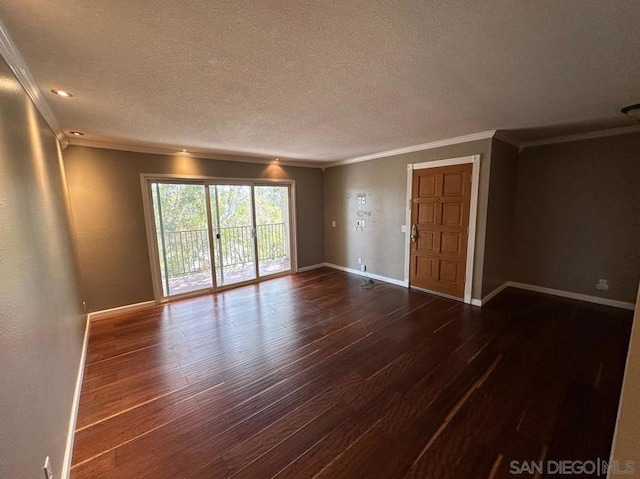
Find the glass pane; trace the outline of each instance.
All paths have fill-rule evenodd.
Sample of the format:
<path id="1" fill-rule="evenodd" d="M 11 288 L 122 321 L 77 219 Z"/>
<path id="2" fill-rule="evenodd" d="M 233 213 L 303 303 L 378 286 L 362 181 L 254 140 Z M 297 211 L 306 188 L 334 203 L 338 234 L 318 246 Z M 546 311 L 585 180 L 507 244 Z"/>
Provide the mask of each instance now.
<path id="1" fill-rule="evenodd" d="M 210 250 L 207 221 L 204 185 L 154 183 L 152 188 L 162 283 L 164 296 L 171 296 L 211 288 L 212 284 Z"/>
<path id="2" fill-rule="evenodd" d="M 251 186 L 243 185 L 211 185 L 210 190 L 210 200 L 212 204 L 213 229 L 215 241 L 215 249 L 217 281 L 219 286 L 227 285 L 250 280 L 256 278 L 255 265 L 253 231 L 251 191 Z"/>
<path id="3" fill-rule="evenodd" d="M 259 275 L 263 276 L 291 270 L 289 208 L 289 186 L 255 186 L 256 224 L 259 266 Z"/>

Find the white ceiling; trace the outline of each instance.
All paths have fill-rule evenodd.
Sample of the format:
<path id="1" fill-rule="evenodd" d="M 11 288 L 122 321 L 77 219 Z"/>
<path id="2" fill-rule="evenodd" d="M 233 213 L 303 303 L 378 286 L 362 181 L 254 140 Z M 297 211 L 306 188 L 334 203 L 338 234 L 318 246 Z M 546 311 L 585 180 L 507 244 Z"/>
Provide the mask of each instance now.
<path id="1" fill-rule="evenodd" d="M 216 0 L 179 1 L 173 0 L 0 0 L 0 16 L 64 131 L 81 130 L 88 140 L 135 147 L 187 148 L 192 151 L 327 162 L 500 128 L 523 140 L 634 124 L 618 111 L 625 105 L 640 102 L 640 3 L 636 0 L 472 0 L 466 1 L 444 0 Z M 73 99 L 64 99 L 48 93 L 52 88 L 72 91 Z"/>

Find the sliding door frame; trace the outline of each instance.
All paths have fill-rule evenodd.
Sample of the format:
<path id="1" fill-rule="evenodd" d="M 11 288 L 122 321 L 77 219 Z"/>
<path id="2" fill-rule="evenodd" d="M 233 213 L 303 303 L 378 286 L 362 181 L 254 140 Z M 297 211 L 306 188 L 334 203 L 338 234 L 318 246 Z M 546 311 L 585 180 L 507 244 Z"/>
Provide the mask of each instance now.
<path id="1" fill-rule="evenodd" d="M 297 260 L 297 237 L 295 180 L 283 179 L 255 178 L 235 178 L 203 176 L 142 173 L 140 177 L 145 223 L 155 303 L 158 304 L 194 296 L 202 295 L 250 284 L 254 284 L 264 280 L 295 273 L 298 271 Z M 287 186 L 289 190 L 289 213 L 291 270 L 264 276 L 259 276 L 259 272 L 257 244 L 257 232 L 254 238 L 256 278 L 246 281 L 218 287 L 215 269 L 217 262 L 214 252 L 212 225 L 212 219 L 209 188 L 212 185 L 240 185 L 251 186 L 252 204 L 252 215 L 256 232 L 255 217 L 254 186 Z M 186 293 L 165 297 L 163 292 L 162 277 L 160 267 L 160 254 L 157 243 L 158 233 L 156 229 L 151 186 L 153 182 L 180 184 L 202 184 L 205 190 L 211 262 L 212 287 Z"/>

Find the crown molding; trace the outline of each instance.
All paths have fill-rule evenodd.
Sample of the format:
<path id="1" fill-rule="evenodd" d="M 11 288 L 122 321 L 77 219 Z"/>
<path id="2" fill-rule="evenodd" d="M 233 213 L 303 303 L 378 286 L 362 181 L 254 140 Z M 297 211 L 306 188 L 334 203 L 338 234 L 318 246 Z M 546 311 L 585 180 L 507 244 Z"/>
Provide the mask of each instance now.
<path id="1" fill-rule="evenodd" d="M 495 138 L 503 142 L 511 145 L 515 147 L 520 148 L 522 141 L 509 135 L 502 130 L 497 130 L 494 136 L 494 138 Z"/>
<path id="2" fill-rule="evenodd" d="M 184 152 L 176 148 L 175 149 L 159 147 L 132 145 L 96 141 L 92 140 L 72 137 L 68 139 L 70 145 L 104 149 L 170 156 L 181 156 L 195 158 L 248 163 L 287 166 L 313 168 L 322 168 L 322 164 L 316 161 L 281 160 L 276 162 L 271 158 L 249 157 L 245 156 L 194 151 Z"/>
<path id="3" fill-rule="evenodd" d="M 0 54 L 3 58 L 43 118 L 64 148 L 67 143 L 67 139 L 60 125 L 53 112 L 50 108 L 29 70 L 24 59 L 11 38 L 5 26 L 0 19 Z"/>
<path id="4" fill-rule="evenodd" d="M 548 138 L 523 142 L 520 146 L 521 151 L 526 148 L 554 144 L 577 141 L 613 136 L 630 133 L 640 132 L 640 125 L 631 125 L 631 126 L 602 130 L 588 132 L 577 134 L 562 136 Z"/>
<path id="5" fill-rule="evenodd" d="M 417 145 L 390 150 L 351 158 L 342 160 L 325 163 L 323 168 L 345 165 L 404 154 L 447 146 L 479 140 L 492 138 L 495 134 L 496 130 L 481 132 L 452 138 L 425 143 Z"/>

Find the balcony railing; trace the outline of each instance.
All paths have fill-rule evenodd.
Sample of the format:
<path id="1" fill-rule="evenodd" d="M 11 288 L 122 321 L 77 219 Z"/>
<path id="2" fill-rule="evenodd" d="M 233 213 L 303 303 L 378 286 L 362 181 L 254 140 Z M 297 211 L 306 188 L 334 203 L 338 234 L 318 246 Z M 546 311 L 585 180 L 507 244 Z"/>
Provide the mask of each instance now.
<path id="1" fill-rule="evenodd" d="M 169 278 L 176 277 L 209 271 L 211 266 L 208 231 L 204 229 L 178 231 L 164 231 L 164 242 L 166 265 L 162 265 L 163 271 L 166 267 Z M 218 264 L 221 256 L 223 269 L 241 266 L 254 263 L 253 252 L 253 229 L 249 226 L 239 226 L 214 230 L 215 252 L 215 259 Z M 261 262 L 276 261 L 287 257 L 287 236 L 285 223 L 276 223 L 256 226 L 258 257 Z"/>

